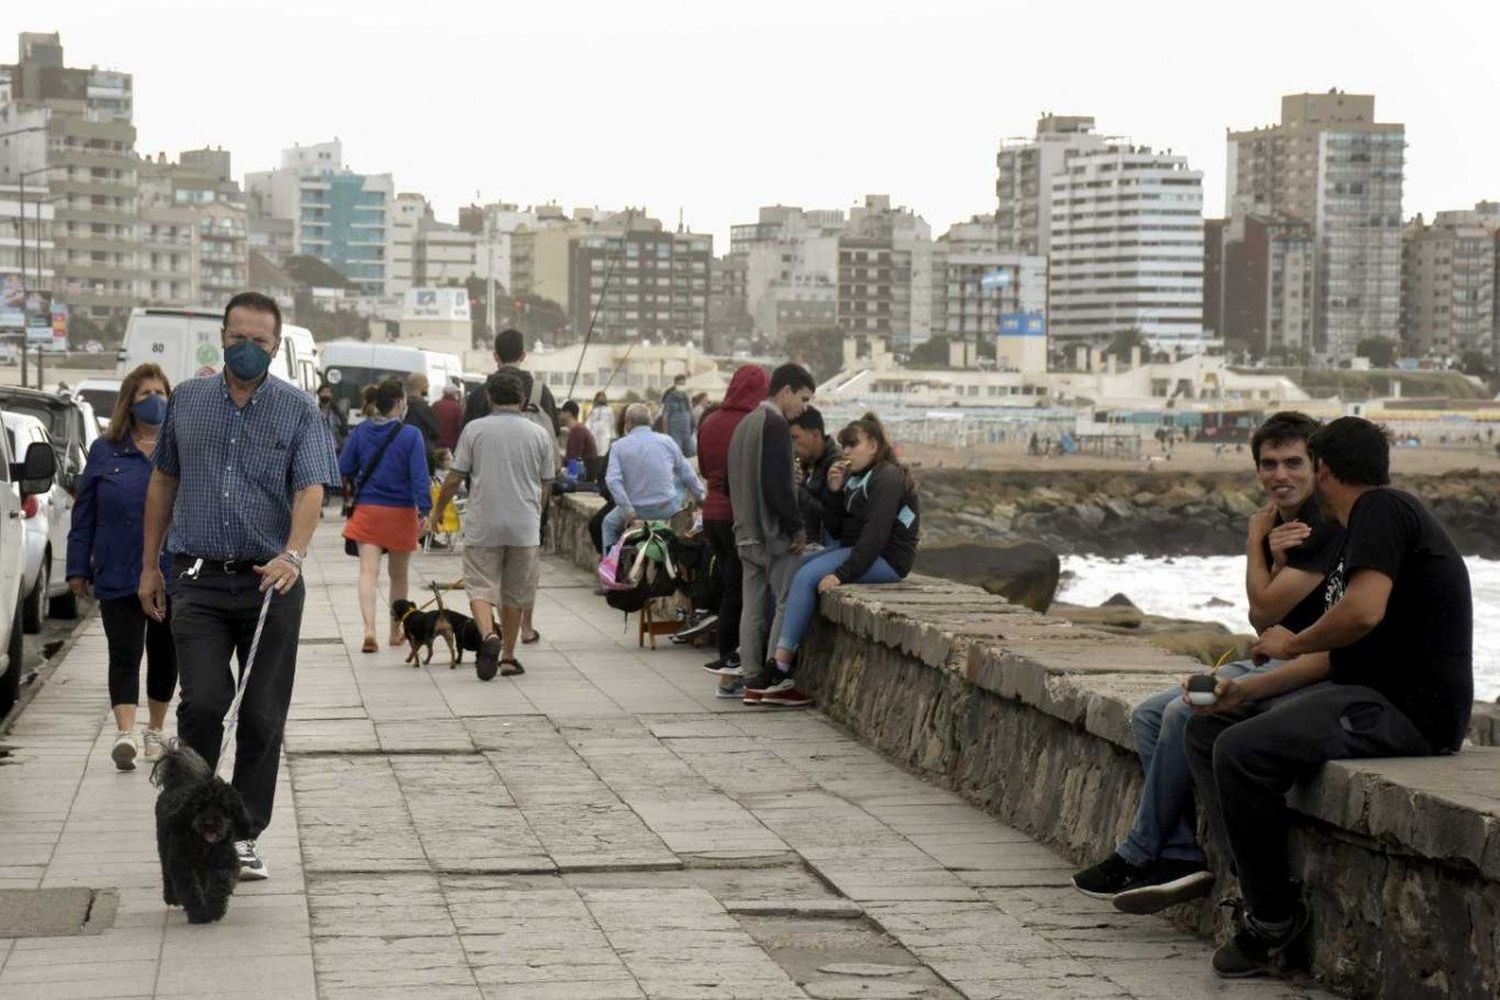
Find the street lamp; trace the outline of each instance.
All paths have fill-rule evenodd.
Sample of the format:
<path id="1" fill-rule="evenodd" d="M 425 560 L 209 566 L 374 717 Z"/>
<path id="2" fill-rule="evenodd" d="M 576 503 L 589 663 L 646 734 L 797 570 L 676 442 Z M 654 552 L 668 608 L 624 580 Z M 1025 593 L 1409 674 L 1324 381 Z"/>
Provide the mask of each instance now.
<path id="1" fill-rule="evenodd" d="M 26 292 L 26 249 L 25 212 L 26 186 L 25 181 L 28 176 L 49 171 L 50 167 L 45 166 L 19 172 L 19 184 L 18 205 L 21 224 L 20 263 L 22 291 Z M 41 249 L 40 216 L 38 212 L 37 255 L 38 284 L 41 280 Z"/>

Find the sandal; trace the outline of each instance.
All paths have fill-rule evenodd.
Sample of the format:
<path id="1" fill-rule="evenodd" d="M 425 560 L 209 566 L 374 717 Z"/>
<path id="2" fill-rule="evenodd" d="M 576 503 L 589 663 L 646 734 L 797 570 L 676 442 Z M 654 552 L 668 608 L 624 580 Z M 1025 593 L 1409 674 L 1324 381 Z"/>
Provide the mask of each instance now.
<path id="1" fill-rule="evenodd" d="M 538 630 L 533 629 L 529 637 L 523 635 L 521 638 L 521 643 L 527 645 L 534 644 L 540 641 L 542 637 L 541 634 Z"/>
<path id="2" fill-rule="evenodd" d="M 499 672 L 501 676 L 512 676 L 526 673 L 525 669 L 519 661 L 513 658 L 500 659 L 500 668 Z"/>
<path id="3" fill-rule="evenodd" d="M 372 635 L 365 635 L 361 649 L 361 653 L 373 653 L 377 652 L 379 647 L 377 639 Z"/>

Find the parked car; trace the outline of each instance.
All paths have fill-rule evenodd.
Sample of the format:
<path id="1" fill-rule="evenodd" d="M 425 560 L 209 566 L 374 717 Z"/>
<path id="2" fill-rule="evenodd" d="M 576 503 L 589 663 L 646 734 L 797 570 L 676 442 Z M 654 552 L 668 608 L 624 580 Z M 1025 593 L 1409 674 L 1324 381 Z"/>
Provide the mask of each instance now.
<path id="1" fill-rule="evenodd" d="M 72 391 L 72 397 L 88 402 L 92 408 L 100 435 L 106 429 L 113 415 L 122 381 L 120 378 L 87 378 L 80 381 Z"/>
<path id="2" fill-rule="evenodd" d="M 25 544 L 24 504 L 27 499 L 50 489 L 56 460 L 49 445 L 30 447 L 20 458 L 12 448 L 9 434 L 0 433 L 0 718 L 10 711 L 18 695 L 23 664 L 23 628 L 22 617 Z"/>
<path id="3" fill-rule="evenodd" d="M 100 433 L 93 407 L 86 398 L 71 393 L 62 395 L 11 386 L 0 386 L 0 411 L 24 414 L 40 420 L 46 428 L 53 447 L 56 461 L 56 481 L 71 493 L 85 466 L 89 449 Z"/>
<path id="4" fill-rule="evenodd" d="M 77 599 L 66 581 L 66 557 L 74 497 L 54 478 L 48 489 L 23 497 L 23 522 L 27 530 L 24 545 L 26 562 L 23 579 L 22 627 L 29 633 L 40 632 L 45 616 L 72 618 L 77 617 Z M 13 454 L 26 454 L 32 445 L 41 445 L 56 451 L 43 423 L 33 416 L 1 410 L 0 417 Z"/>

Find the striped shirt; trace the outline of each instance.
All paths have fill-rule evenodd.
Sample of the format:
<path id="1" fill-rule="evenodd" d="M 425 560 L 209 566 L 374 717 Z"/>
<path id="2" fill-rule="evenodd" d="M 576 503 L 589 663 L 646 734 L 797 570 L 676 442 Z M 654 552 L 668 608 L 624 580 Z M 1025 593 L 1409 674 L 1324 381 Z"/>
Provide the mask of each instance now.
<path id="1" fill-rule="evenodd" d="M 267 560 L 283 550 L 289 537 L 293 496 L 307 487 L 340 481 L 332 440 L 313 399 L 299 388 L 267 375 L 243 408 L 235 406 L 223 374 L 184 381 L 172 393 L 154 457 L 155 468 L 179 481 L 167 548 L 175 553 L 216 560 Z"/>

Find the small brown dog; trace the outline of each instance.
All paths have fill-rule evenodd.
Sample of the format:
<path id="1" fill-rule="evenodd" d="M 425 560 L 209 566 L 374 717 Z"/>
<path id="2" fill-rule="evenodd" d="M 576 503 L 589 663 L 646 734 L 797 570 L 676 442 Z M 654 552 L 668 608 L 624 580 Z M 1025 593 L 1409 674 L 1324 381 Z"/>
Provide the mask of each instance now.
<path id="1" fill-rule="evenodd" d="M 446 643 L 450 656 L 450 668 L 456 667 L 457 653 L 455 642 L 455 626 L 452 619 L 456 613 L 440 610 L 420 611 L 414 603 L 408 600 L 393 601 L 392 611 L 410 648 L 409 654 L 405 661 L 416 668 L 421 650 L 425 647 L 426 656 L 421 665 L 430 663 L 435 642 L 440 638 Z"/>

